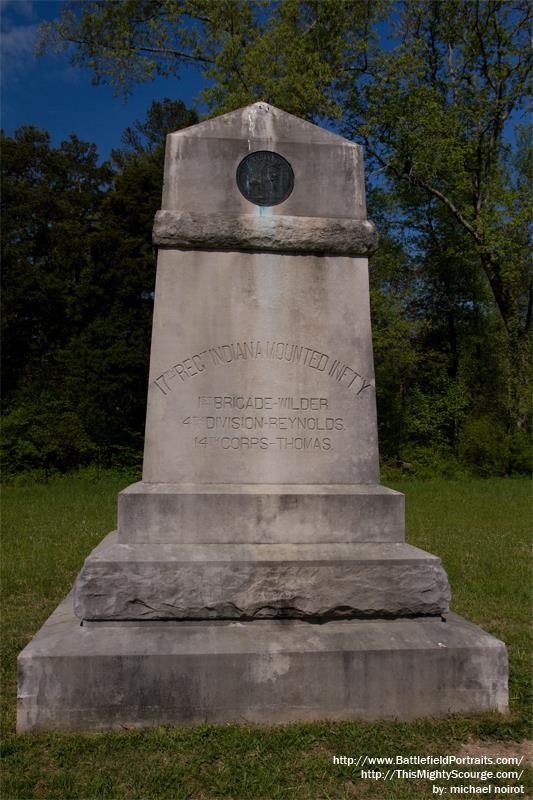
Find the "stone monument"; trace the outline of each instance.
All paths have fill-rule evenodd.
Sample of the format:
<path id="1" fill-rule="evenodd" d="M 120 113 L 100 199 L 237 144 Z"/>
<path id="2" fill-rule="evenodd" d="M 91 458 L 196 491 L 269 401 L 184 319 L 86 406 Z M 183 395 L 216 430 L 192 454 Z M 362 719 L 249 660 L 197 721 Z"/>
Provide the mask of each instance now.
<path id="1" fill-rule="evenodd" d="M 505 645 L 449 611 L 450 591 L 441 560 L 404 542 L 404 496 L 380 485 L 367 263 L 378 239 L 366 215 L 362 148 L 265 103 L 256 104 L 168 135 L 162 209 L 156 216 L 153 241 L 159 247 L 142 481 L 119 493 L 118 531 L 108 535 L 87 559 L 70 595 L 19 657 L 19 729 L 80 729 L 246 720 L 269 723 L 317 719 L 400 718 L 507 708 L 507 660 Z"/>

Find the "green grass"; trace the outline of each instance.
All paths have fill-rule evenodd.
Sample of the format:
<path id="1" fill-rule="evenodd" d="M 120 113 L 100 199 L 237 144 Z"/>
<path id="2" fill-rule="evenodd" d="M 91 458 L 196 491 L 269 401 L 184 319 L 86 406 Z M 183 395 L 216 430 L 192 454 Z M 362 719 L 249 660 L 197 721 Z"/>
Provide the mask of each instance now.
<path id="1" fill-rule="evenodd" d="M 30 481 L 7 485 L 3 490 L 2 627 L 2 746 L 4 762 L 2 800 L 18 798 L 110 798 L 114 800 L 234 798 L 245 800 L 317 800 L 321 798 L 428 798 L 432 796 L 430 780 L 370 781 L 352 767 L 332 764 L 332 755 L 456 754 L 465 742 L 480 739 L 483 747 L 496 753 L 499 743 L 508 742 L 507 754 L 531 733 L 530 690 L 531 618 L 529 532 L 531 515 L 530 484 L 528 480 L 406 481 L 395 486 L 406 493 L 408 541 L 442 557 L 453 591 L 452 608 L 505 641 L 509 648 L 511 713 L 421 720 L 411 723 L 321 723 L 273 727 L 245 726 L 207 726 L 79 735 L 54 733 L 15 736 L 16 657 L 68 591 L 87 553 L 114 526 L 117 491 L 134 477 L 86 471 L 42 484 Z M 526 798 L 533 788 L 527 769 L 521 781 Z"/>

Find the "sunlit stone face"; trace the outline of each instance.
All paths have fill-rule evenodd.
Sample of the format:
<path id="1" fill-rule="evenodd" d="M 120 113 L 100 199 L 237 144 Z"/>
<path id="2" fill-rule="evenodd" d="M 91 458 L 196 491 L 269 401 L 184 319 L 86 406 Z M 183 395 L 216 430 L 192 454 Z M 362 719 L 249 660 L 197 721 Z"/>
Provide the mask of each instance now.
<path id="1" fill-rule="evenodd" d="M 257 253 L 221 253 L 167 250 L 160 252 L 151 367 L 144 480 L 156 482 L 299 483 L 378 483 L 375 401 L 368 307 L 366 259 Z"/>
<path id="2" fill-rule="evenodd" d="M 287 218 L 304 227 L 318 224 L 320 220 L 366 220 L 361 152 L 358 146 L 264 104 L 258 104 L 171 135 L 168 140 L 163 210 L 215 218 L 221 230 L 230 218 L 238 230 L 238 220 L 256 216 L 272 235 L 273 251 L 235 250 L 222 247 L 186 249 L 168 245 L 159 251 L 154 317 L 143 479 L 150 483 L 303 484 L 370 484 L 379 482 L 374 379 L 369 308 L 367 258 L 319 253 L 288 253 L 275 241 Z"/>

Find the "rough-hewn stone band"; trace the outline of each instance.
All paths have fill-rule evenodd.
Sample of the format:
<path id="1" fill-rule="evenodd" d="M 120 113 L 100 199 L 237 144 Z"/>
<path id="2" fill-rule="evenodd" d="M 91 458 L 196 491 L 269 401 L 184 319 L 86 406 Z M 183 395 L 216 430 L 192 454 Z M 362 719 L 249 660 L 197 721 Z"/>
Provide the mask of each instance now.
<path id="1" fill-rule="evenodd" d="M 88 556 L 76 582 L 74 600 L 75 610 L 80 619 L 215 619 L 298 618 L 321 620 L 347 617 L 384 618 L 443 614 L 449 610 L 450 591 L 446 574 L 439 558 L 404 543 L 224 544 L 175 544 L 169 543 L 121 544 L 113 532 Z"/>
<path id="2" fill-rule="evenodd" d="M 265 216 L 245 215 L 231 216 L 160 210 L 156 213 L 153 232 L 153 242 L 158 247 L 182 247 L 207 249 L 216 248 L 246 250 L 260 250 L 290 252 L 308 252 L 358 256 L 368 256 L 376 250 L 378 239 L 375 227 L 371 221 L 342 218 L 325 218 L 277 215 Z"/>

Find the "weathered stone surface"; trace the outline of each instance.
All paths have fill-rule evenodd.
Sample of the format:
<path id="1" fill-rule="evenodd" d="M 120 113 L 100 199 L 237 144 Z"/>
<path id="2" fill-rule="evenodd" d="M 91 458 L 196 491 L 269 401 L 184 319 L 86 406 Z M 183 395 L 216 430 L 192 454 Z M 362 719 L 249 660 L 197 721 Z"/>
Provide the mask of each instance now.
<path id="1" fill-rule="evenodd" d="M 452 613 L 445 623 L 438 618 L 386 621 L 335 621 L 316 626 L 301 621 L 207 622 L 80 623 L 73 614 L 71 598 L 67 598 L 19 656 L 18 731 L 55 729 L 90 730 L 184 724 L 240 722 L 273 723 L 298 721 L 396 718 L 401 719 L 507 709 L 507 654 L 503 643 Z"/>
<path id="2" fill-rule="evenodd" d="M 158 260 L 143 469 L 143 480 L 148 483 L 237 484 L 379 484 L 379 472 L 375 393 L 369 305 L 367 259 L 349 257 L 263 253 L 160 250 Z"/>
<path id="3" fill-rule="evenodd" d="M 249 214 L 232 217 L 221 215 L 160 210 L 156 214 L 153 232 L 153 244 L 172 248 L 187 247 L 204 249 L 215 248 L 235 250 L 255 250 L 322 253 L 358 256 L 368 256 L 377 249 L 377 234 L 374 224 L 367 220 L 359 220 L 278 215 L 274 216 L 256 216 Z"/>
<path id="4" fill-rule="evenodd" d="M 117 544 L 116 534 L 111 534 L 90 555 L 76 581 L 75 612 L 81 619 L 246 619 L 287 617 L 312 619 L 438 615 L 449 611 L 450 592 L 446 575 L 438 558 L 409 545 L 397 543 L 315 544 Z"/>
<path id="5" fill-rule="evenodd" d="M 366 217 L 362 151 L 357 145 L 261 102 L 170 135 L 167 140 L 163 202 L 155 224 L 156 241 L 167 246 L 159 251 L 145 441 L 143 480 L 148 483 L 237 484 L 379 484 L 375 395 L 366 258 L 331 253 L 368 253 L 375 246 L 375 230 Z M 246 200 L 237 185 L 237 167 L 250 152 L 274 151 L 292 166 L 295 187 L 285 201 L 268 209 Z"/>
<path id="6" fill-rule="evenodd" d="M 237 217 L 243 214 L 259 215 L 264 214 L 323 218 L 366 219 L 363 158 L 363 149 L 354 143 L 265 103 L 257 103 L 171 134 L 167 138 L 162 209 L 204 215 L 218 214 Z M 236 181 L 237 170 L 244 157 L 253 151 L 274 151 L 288 161 L 294 173 L 294 189 L 285 201 L 266 210 L 247 200 L 238 189 Z"/>
<path id="7" fill-rule="evenodd" d="M 307 485 L 207 484 L 203 485 L 181 484 L 155 484 L 139 482 L 126 487 L 118 496 L 118 519 L 119 541 L 123 543 L 144 542 L 219 543 L 282 543 L 404 541 L 404 495 L 382 486 L 364 485 Z"/>

